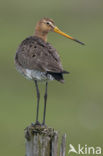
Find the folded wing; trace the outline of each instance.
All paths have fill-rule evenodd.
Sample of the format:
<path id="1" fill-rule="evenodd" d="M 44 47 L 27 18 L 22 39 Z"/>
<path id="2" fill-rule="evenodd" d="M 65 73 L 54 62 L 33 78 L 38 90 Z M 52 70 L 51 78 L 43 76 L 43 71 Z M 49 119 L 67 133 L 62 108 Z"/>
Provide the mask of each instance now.
<path id="1" fill-rule="evenodd" d="M 45 42 L 41 39 L 35 36 L 31 37 L 28 38 L 23 41 L 19 47 L 17 51 L 15 59 L 17 59 L 17 60 L 19 64 L 20 65 L 24 68 L 28 69 L 37 70 L 45 72 L 50 72 L 59 73 L 63 72 L 63 68 L 61 63 L 60 58 L 56 50 L 56 49 L 53 48 L 50 44 Z"/>

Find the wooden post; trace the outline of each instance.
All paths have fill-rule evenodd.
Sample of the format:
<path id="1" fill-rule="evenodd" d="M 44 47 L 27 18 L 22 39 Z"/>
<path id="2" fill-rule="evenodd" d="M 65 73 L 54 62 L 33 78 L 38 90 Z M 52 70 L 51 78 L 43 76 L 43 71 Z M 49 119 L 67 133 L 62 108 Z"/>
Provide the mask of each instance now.
<path id="1" fill-rule="evenodd" d="M 58 151 L 58 132 L 53 129 L 54 128 L 49 128 L 44 126 L 36 125 L 31 124 L 31 125 L 26 128 L 25 131 L 26 147 L 26 156 L 58 156 L 58 153 L 60 153 L 60 155 L 61 156 L 65 156 L 66 136 L 65 134 L 62 138 L 62 140 L 60 150 L 60 152 Z"/>
<path id="2" fill-rule="evenodd" d="M 65 156 L 66 154 L 66 135 L 65 133 L 62 137 L 61 145 L 60 150 L 60 156 Z"/>

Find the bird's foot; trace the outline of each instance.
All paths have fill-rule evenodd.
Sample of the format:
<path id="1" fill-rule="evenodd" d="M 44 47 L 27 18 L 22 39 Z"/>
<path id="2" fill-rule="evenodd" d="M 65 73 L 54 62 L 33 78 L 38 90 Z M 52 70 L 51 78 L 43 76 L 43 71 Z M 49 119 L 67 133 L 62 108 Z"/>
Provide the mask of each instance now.
<path id="1" fill-rule="evenodd" d="M 34 122 L 36 123 L 32 123 L 33 128 L 34 127 L 38 126 L 36 127 L 48 128 L 48 126 L 44 123 L 41 124 L 39 121 Z"/>
<path id="2" fill-rule="evenodd" d="M 42 123 L 41 126 L 45 128 L 47 128 L 47 125 L 44 123 Z"/>
<path id="3" fill-rule="evenodd" d="M 34 122 L 36 123 L 32 123 L 33 128 L 35 126 L 41 126 L 41 123 L 38 121 Z"/>

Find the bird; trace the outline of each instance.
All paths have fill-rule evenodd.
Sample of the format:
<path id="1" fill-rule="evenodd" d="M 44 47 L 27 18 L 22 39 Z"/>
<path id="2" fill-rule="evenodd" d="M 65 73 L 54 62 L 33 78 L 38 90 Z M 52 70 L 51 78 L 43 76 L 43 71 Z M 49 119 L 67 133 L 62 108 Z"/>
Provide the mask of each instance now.
<path id="1" fill-rule="evenodd" d="M 39 20 L 36 25 L 34 34 L 32 36 L 28 37 L 21 42 L 16 52 L 15 59 L 15 63 L 17 71 L 19 72 L 26 78 L 33 81 L 35 84 L 37 96 L 37 103 L 36 118 L 35 125 L 40 125 L 38 118 L 39 116 L 39 109 L 40 93 L 38 85 L 39 82 L 45 82 L 45 86 L 44 103 L 44 107 L 42 125 L 45 125 L 46 109 L 47 98 L 48 88 L 48 82 L 54 80 L 64 83 L 64 79 L 63 75 L 69 73 L 68 71 L 64 70 L 61 62 L 60 57 L 58 53 L 54 47 L 49 43 L 47 41 L 47 36 L 50 31 L 53 32 L 55 32 L 72 40 L 79 43 L 79 44 L 84 45 L 84 43 L 70 36 L 63 32 L 57 27 L 52 19 L 48 18 L 43 18 Z"/>

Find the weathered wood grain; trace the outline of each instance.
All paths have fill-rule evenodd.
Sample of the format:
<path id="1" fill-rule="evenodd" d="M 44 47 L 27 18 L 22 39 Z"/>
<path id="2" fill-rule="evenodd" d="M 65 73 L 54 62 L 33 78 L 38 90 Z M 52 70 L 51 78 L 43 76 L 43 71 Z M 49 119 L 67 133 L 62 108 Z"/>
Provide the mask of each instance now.
<path id="1" fill-rule="evenodd" d="M 49 128 L 45 126 L 38 125 L 34 125 L 32 124 L 26 128 L 25 131 L 26 147 L 26 156 L 58 156 L 58 132 L 53 129 L 54 128 Z M 66 140 L 66 136 L 65 134 L 62 138 L 62 141 L 60 151 L 60 156 L 65 156 L 65 148 Z"/>
<path id="2" fill-rule="evenodd" d="M 65 133 L 62 137 L 62 140 L 60 150 L 60 156 L 65 156 L 66 154 L 66 135 Z"/>

